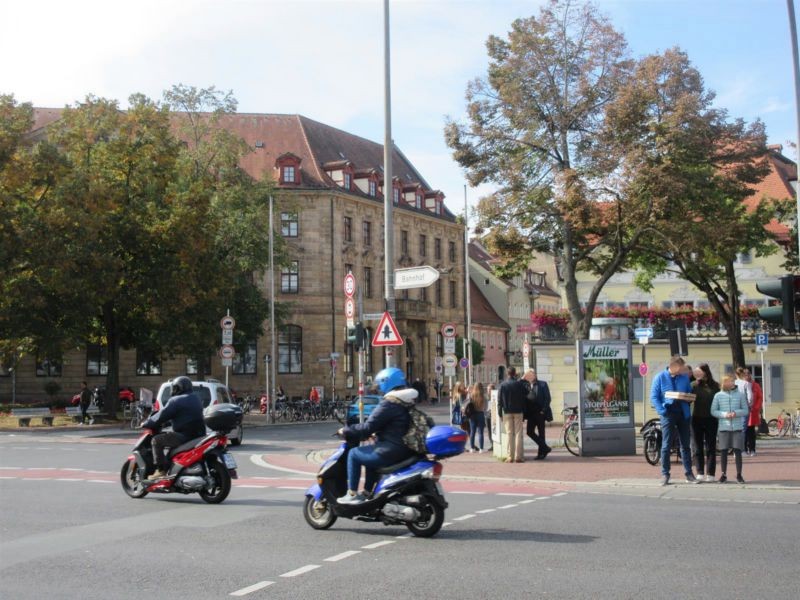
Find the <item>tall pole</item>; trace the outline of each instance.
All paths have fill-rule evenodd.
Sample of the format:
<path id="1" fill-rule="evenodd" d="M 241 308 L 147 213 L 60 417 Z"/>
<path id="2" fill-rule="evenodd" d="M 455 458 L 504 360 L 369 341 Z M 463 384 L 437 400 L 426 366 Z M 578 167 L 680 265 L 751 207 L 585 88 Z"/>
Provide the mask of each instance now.
<path id="1" fill-rule="evenodd" d="M 273 198 L 271 194 L 269 197 L 269 254 L 270 286 L 270 332 L 271 354 L 272 360 L 270 361 L 271 371 L 271 380 L 272 388 L 269 397 L 269 410 L 274 422 L 274 413 L 276 394 L 276 366 L 278 359 L 276 352 L 275 309 L 275 281 L 274 270 L 273 219 Z"/>
<path id="2" fill-rule="evenodd" d="M 798 57 L 798 41 L 796 23 L 793 0 L 787 0 L 787 5 L 790 29 L 791 42 L 792 46 L 793 69 L 795 89 L 796 129 L 796 139 L 798 151 L 798 159 L 800 159 L 800 57 Z M 800 257 L 800 185 L 795 186 L 796 208 L 796 222 L 798 233 L 798 254 Z M 797 164 L 800 164 L 800 160 L 797 160 Z"/>
<path id="3" fill-rule="evenodd" d="M 391 130 L 391 94 L 390 71 L 390 33 L 389 0 L 384 0 L 384 99 L 385 125 L 384 148 L 384 261 L 386 309 L 395 317 L 394 272 L 393 219 L 393 205 L 394 195 L 392 165 L 393 144 Z M 386 351 L 386 363 L 387 367 L 395 366 L 390 346 Z"/>
<path id="4" fill-rule="evenodd" d="M 465 297 L 466 319 L 466 339 L 467 341 L 464 355 L 468 360 L 468 365 L 466 371 L 466 382 L 468 386 L 472 383 L 473 366 L 472 347 L 471 314 L 470 283 L 469 256 L 469 234 L 467 192 L 467 186 L 464 184 L 464 215 L 465 221 L 464 244 L 465 272 Z"/>

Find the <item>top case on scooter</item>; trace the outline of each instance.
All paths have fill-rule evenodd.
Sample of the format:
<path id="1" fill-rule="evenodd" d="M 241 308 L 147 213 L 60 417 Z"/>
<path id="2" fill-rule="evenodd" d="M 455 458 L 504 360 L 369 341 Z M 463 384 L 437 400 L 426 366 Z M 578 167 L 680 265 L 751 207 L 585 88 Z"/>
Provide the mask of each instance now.
<path id="1" fill-rule="evenodd" d="M 426 446 L 429 453 L 433 454 L 438 458 L 444 458 L 454 456 L 463 453 L 467 440 L 467 434 L 459 428 L 444 425 L 432 427 L 426 437 Z"/>

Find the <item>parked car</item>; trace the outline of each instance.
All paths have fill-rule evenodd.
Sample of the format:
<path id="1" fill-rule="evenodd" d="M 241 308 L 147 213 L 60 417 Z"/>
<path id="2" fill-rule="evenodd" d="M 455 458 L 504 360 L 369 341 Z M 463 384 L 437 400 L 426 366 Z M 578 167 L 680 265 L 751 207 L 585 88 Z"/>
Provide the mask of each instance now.
<path id="1" fill-rule="evenodd" d="M 363 407 L 364 420 L 365 422 L 380 402 L 382 397 L 378 395 L 365 395 L 363 398 Z M 348 407 L 346 422 L 347 426 L 359 423 L 359 415 L 358 398 L 356 397 Z"/>
<path id="2" fill-rule="evenodd" d="M 193 390 L 200 398 L 203 403 L 204 409 L 209 407 L 227 403 L 233 403 L 229 388 L 217 380 L 213 379 L 209 379 L 204 381 L 192 381 Z M 154 401 L 154 411 L 158 410 L 167 403 L 171 395 L 172 380 L 161 383 L 161 385 Z M 243 427 L 241 421 L 228 435 L 231 445 L 236 446 L 242 444 L 243 434 Z"/>

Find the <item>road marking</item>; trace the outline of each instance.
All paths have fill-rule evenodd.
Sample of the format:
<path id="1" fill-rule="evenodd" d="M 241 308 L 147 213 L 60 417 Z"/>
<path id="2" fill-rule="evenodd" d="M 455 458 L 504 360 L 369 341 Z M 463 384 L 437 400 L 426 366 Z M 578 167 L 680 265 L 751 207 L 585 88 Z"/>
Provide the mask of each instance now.
<path id="1" fill-rule="evenodd" d="M 544 500 L 549 499 L 549 496 L 538 496 L 534 499 L 539 500 Z"/>
<path id="2" fill-rule="evenodd" d="M 527 504 L 535 502 L 536 499 L 534 497 L 533 499 L 529 499 L 520 501 L 519 504 Z"/>
<path id="3" fill-rule="evenodd" d="M 268 488 L 271 486 L 265 485 L 240 485 L 242 484 L 236 486 L 239 488 L 252 488 L 263 489 Z"/>
<path id="4" fill-rule="evenodd" d="M 255 454 L 250 456 L 251 463 L 252 462 L 258 466 L 269 469 L 298 474 L 305 475 L 312 479 L 316 474 L 316 472 L 310 472 L 276 466 L 264 461 L 261 455 Z"/>
<path id="5" fill-rule="evenodd" d="M 518 504 L 514 503 L 516 504 L 511 504 L 500 506 L 499 505 L 498 509 L 503 510 L 512 508 L 518 506 Z"/>
<path id="6" fill-rule="evenodd" d="M 83 479 L 77 478 L 56 478 L 53 480 L 58 481 L 69 481 L 73 482 L 80 481 L 84 481 Z"/>
<path id="7" fill-rule="evenodd" d="M 361 550 L 350 550 L 352 551 L 347 551 L 334 556 L 323 559 L 324 561 L 331 562 L 337 562 L 344 559 L 361 553 Z"/>
<path id="8" fill-rule="evenodd" d="M 413 537 L 413 534 L 409 533 L 405 533 L 407 534 L 404 534 L 396 536 L 397 539 L 401 539 Z"/>
<path id="9" fill-rule="evenodd" d="M 447 493 L 454 494 L 477 495 L 483 495 L 487 494 L 485 492 L 471 491 L 451 491 Z"/>
<path id="10" fill-rule="evenodd" d="M 554 497 L 558 497 L 563 496 L 568 494 L 565 492 L 560 492 L 553 494 Z"/>
<path id="11" fill-rule="evenodd" d="M 524 497 L 534 497 L 535 495 L 536 494 L 526 493 L 497 493 L 496 495 L 501 496 L 505 496 Z"/>
<path id="12" fill-rule="evenodd" d="M 461 521 L 473 518 L 477 515 L 473 514 L 468 514 L 459 517 L 453 518 L 453 521 Z"/>
<path id="13" fill-rule="evenodd" d="M 290 490 L 307 490 L 309 486 L 277 486 L 277 489 Z"/>
<path id="14" fill-rule="evenodd" d="M 485 514 L 489 513 L 494 512 L 497 510 L 493 508 L 488 508 L 490 509 L 485 509 L 476 511 L 476 513 L 481 514 Z"/>
<path id="15" fill-rule="evenodd" d="M 443 529 L 445 527 L 451 526 L 453 524 L 450 522 L 444 522 L 442 525 Z"/>
<path id="16" fill-rule="evenodd" d="M 264 588 L 275 583 L 276 582 L 270 581 L 263 581 L 241 589 L 234 592 L 230 593 L 231 596 L 243 596 L 259 590 Z"/>
<path id="17" fill-rule="evenodd" d="M 309 564 L 299 568 L 280 575 L 280 577 L 289 578 L 298 576 L 319 568 L 320 568 L 320 565 Z"/>
<path id="18" fill-rule="evenodd" d="M 87 480 L 87 482 L 94 483 L 101 483 L 106 484 L 115 483 L 114 481 L 104 480 L 97 480 L 91 479 L 93 480 Z"/>
<path id="19" fill-rule="evenodd" d="M 12 476 L 0 476 L 0 479 L 17 479 L 16 477 Z"/>
<path id="20" fill-rule="evenodd" d="M 276 582 L 273 581 L 260 581 L 258 582 L 236 591 L 229 594 L 232 596 L 245 596 L 259 590 L 262 590 L 266 587 Z"/>
<path id="21" fill-rule="evenodd" d="M 382 541 L 373 543 L 373 544 L 366 545 L 361 547 L 363 549 L 373 549 L 381 547 L 387 545 L 395 543 L 395 541 L 393 540 L 384 540 Z"/>

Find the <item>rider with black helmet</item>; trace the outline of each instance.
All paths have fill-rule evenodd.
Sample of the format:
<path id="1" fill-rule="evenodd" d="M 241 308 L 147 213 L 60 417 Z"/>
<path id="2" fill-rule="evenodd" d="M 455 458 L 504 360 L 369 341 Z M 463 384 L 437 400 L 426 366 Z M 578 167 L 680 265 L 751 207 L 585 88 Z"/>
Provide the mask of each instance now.
<path id="1" fill-rule="evenodd" d="M 172 381 L 171 390 L 171 396 L 162 409 L 155 413 L 141 425 L 146 428 L 162 427 L 171 421 L 173 432 L 159 433 L 153 437 L 152 446 L 154 461 L 157 468 L 151 479 L 166 478 L 170 465 L 168 449 L 176 448 L 190 439 L 205 435 L 205 426 L 203 418 L 203 407 L 202 400 L 194 393 L 191 380 L 185 376 L 181 376 Z"/>

